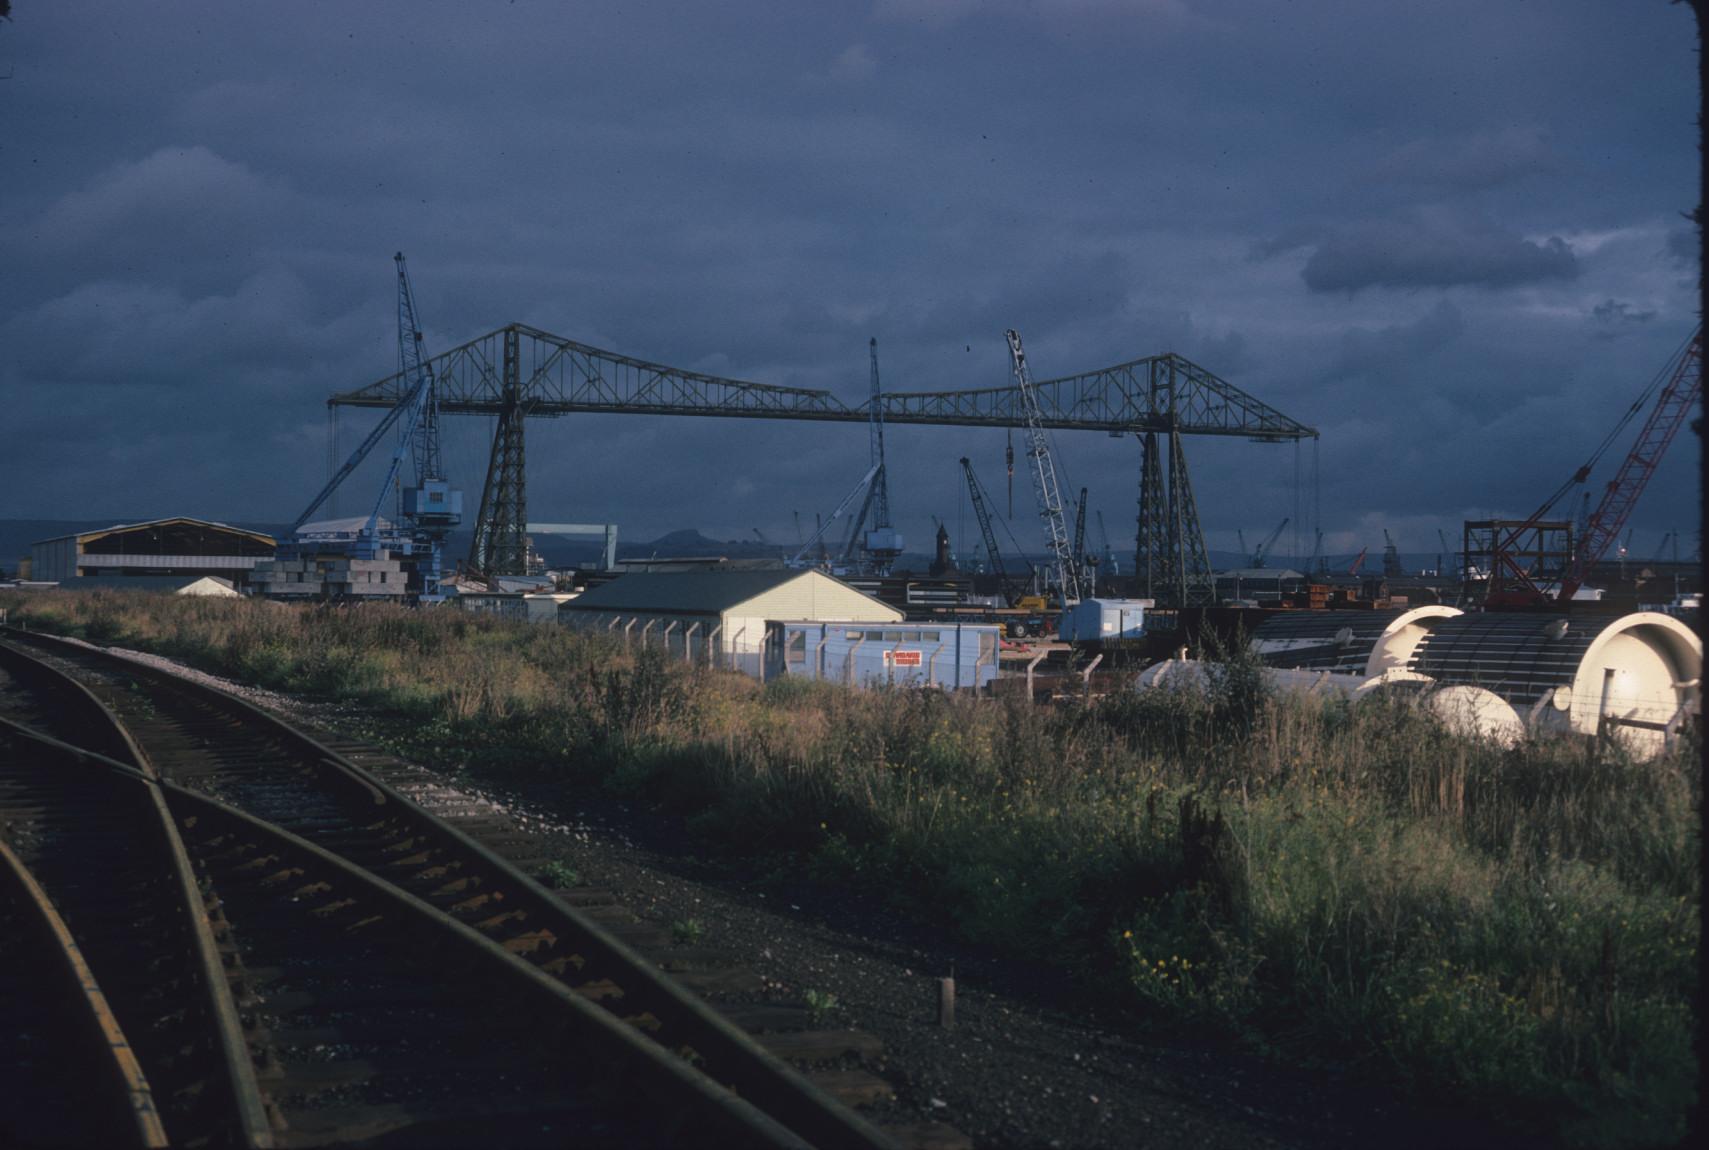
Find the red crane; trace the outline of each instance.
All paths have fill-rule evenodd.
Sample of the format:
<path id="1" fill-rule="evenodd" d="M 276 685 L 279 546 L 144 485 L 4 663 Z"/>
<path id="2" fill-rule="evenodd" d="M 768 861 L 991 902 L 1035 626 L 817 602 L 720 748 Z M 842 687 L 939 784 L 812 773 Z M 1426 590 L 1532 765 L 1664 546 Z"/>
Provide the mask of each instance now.
<path id="1" fill-rule="evenodd" d="M 1692 337 L 1632 447 L 1588 521 L 1585 534 L 1561 582 L 1558 602 L 1568 602 L 1579 588 L 1590 570 L 1619 536 L 1636 503 L 1668 447 L 1698 401 L 1701 393 L 1701 328 Z"/>
<path id="2" fill-rule="evenodd" d="M 1701 392 L 1701 331 L 1699 327 L 1611 431 L 1590 459 L 1522 524 L 1497 528 L 1492 539 L 1491 580 L 1511 581 L 1511 589 L 1491 593 L 1486 607 L 1540 606 L 1551 602 L 1551 597 L 1534 579 L 1519 558 L 1528 554 L 1520 540 L 1541 523 L 1572 487 L 1586 480 L 1596 462 L 1653 394 L 1657 396 L 1648 418 L 1613 479 L 1606 485 L 1601 502 L 1587 519 L 1583 536 L 1561 570 L 1559 588 L 1552 601 L 1560 604 L 1570 601 L 1589 573 L 1620 536 L 1638 500 L 1673 439 L 1697 403 Z"/>

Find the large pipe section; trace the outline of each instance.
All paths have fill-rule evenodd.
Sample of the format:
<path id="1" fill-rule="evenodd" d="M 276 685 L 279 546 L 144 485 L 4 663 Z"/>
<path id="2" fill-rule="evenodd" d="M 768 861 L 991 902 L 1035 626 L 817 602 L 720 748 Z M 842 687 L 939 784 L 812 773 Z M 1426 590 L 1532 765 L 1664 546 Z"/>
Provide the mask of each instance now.
<path id="1" fill-rule="evenodd" d="M 1528 613 L 1465 613 L 1446 605 L 1382 611 L 1281 612 L 1264 621 L 1254 632 L 1249 647 L 1265 666 L 1265 676 L 1276 690 L 1355 697 L 1399 686 L 1424 691 L 1425 705 L 1454 729 L 1511 744 L 1528 732 L 1567 731 L 1619 740 L 1636 758 L 1653 758 L 1669 745 L 1682 724 L 1699 710 L 1703 643 L 1687 626 L 1670 616 L 1652 611 L 1611 617 Z M 1205 664 L 1183 658 L 1155 664 L 1141 672 L 1136 685 L 1145 688 L 1206 685 L 1210 671 Z"/>
<path id="2" fill-rule="evenodd" d="M 1620 739 L 1638 758 L 1659 755 L 1682 723 L 1700 707 L 1702 640 L 1677 618 L 1658 612 L 1641 612 L 1622 616 L 1551 615 L 1528 613 L 1489 613 L 1458 616 L 1435 627 L 1412 649 L 1407 669 L 1444 683 L 1478 686 L 1512 705 L 1533 729 L 1565 730 Z"/>

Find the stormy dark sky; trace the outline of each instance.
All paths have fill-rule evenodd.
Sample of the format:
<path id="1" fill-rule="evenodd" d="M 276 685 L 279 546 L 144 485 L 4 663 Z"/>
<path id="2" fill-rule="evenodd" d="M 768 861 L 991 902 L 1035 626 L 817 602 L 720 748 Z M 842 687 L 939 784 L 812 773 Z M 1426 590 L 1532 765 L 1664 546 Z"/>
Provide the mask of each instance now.
<path id="1" fill-rule="evenodd" d="M 1264 534 L 1299 503 L 1307 533 L 1315 497 L 1331 553 L 1381 547 L 1383 526 L 1418 553 L 1469 515 L 1525 514 L 1580 463 L 1696 323 L 1696 237 L 1681 215 L 1697 202 L 1695 30 L 1689 6 L 1648 2 L 1371 4 L 1261 0 L 853 0 L 847 3 L 67 4 L 17 0 L 0 52 L 0 518 L 171 515 L 290 521 L 327 475 L 327 397 L 395 369 L 394 249 L 407 252 L 431 351 L 516 320 L 652 361 L 755 380 L 828 388 L 857 403 L 867 387 L 867 337 L 877 336 L 887 389 L 1001 386 L 1009 378 L 1004 328 L 1019 328 L 1039 378 L 1174 350 L 1322 432 L 1313 495 L 1313 450 L 1198 439 L 1189 444 L 1198 504 L 1213 548 Z M 795 538 L 791 512 L 829 511 L 865 468 L 866 430 L 856 425 L 598 416 L 530 424 L 530 518 L 617 521 L 632 540 L 691 525 L 718 537 Z M 965 453 L 1001 493 L 1003 433 L 896 427 L 889 434 L 892 506 L 911 543 L 925 543 L 935 514 L 972 535 L 956 459 Z M 1139 454 L 1132 438 L 1058 433 L 1068 484 L 1089 486 L 1118 549 L 1130 546 Z M 1637 553 L 1696 523 L 1696 440 L 1684 435 L 1635 516 Z M 486 420 L 463 420 L 447 434 L 447 464 L 475 501 L 485 463 Z M 1020 474 L 1014 530 L 1038 534 Z M 365 420 L 343 416 L 346 447 Z"/>

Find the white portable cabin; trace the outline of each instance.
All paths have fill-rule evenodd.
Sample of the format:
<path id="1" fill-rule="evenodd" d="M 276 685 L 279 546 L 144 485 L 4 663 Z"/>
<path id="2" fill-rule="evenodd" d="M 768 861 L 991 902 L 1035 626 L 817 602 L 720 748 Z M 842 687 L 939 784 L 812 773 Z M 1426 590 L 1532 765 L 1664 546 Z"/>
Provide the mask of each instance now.
<path id="1" fill-rule="evenodd" d="M 1059 639 L 1064 642 L 1110 642 L 1140 638 L 1143 632 L 1146 610 L 1154 605 L 1154 599 L 1128 599 L 1094 598 L 1080 601 L 1064 611 L 1059 621 Z"/>
<path id="2" fill-rule="evenodd" d="M 771 624 L 774 640 L 768 647 L 767 677 L 789 675 L 861 686 L 884 685 L 927 686 L 949 690 L 981 689 L 997 677 L 1001 627 L 993 624 L 935 623 L 894 623 L 878 626 L 852 621 L 784 621 Z"/>

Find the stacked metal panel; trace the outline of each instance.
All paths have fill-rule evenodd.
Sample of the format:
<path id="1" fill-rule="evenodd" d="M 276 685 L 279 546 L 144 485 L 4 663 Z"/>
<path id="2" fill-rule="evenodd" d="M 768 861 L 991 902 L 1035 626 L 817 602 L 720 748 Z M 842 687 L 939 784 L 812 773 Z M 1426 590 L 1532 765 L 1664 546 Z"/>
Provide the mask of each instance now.
<path id="1" fill-rule="evenodd" d="M 355 597 L 379 599 L 402 598 L 407 590 L 407 575 L 399 559 L 360 559 L 338 556 L 319 558 L 310 556 L 266 561 L 257 565 L 249 578 L 258 593 L 273 597 L 298 598 L 330 598 Z"/>

